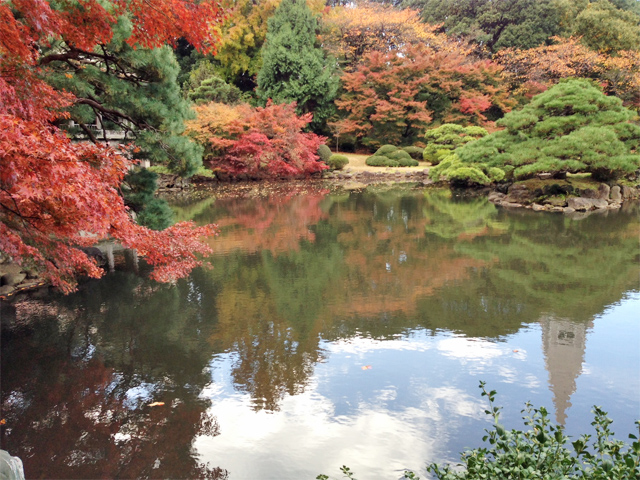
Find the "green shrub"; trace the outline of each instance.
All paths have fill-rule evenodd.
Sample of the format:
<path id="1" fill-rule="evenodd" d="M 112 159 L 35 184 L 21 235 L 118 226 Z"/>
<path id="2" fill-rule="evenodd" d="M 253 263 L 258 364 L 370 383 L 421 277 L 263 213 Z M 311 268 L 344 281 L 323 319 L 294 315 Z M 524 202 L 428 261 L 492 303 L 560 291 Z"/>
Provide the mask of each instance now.
<path id="1" fill-rule="evenodd" d="M 348 157 L 342 155 L 336 154 L 332 154 L 327 163 L 332 170 L 342 170 L 349 162 Z"/>
<path id="2" fill-rule="evenodd" d="M 485 413 L 493 418 L 494 424 L 491 429 L 487 429 L 483 441 L 489 444 L 485 446 L 461 453 L 462 464 L 453 469 L 448 465 L 441 466 L 434 463 L 427 466 L 427 472 L 439 480 L 543 479 L 592 480 L 630 480 L 640 478 L 640 443 L 635 435 L 629 434 L 629 444 L 611 437 L 615 434 L 609 428 L 612 422 L 598 405 L 593 408 L 594 420 L 591 424 L 595 429 L 596 436 L 589 446 L 592 435 L 584 434 L 572 442 L 564 433 L 563 427 L 552 424 L 546 407 L 535 408 L 528 402 L 522 412 L 526 430 L 522 431 L 516 429 L 508 430 L 500 423 L 500 407 L 495 406 L 496 391 L 486 391 L 485 382 L 480 382 L 481 394 L 489 398 L 489 406 Z M 341 469 L 344 477 L 355 480 L 355 473 L 344 465 Z M 405 471 L 403 478 L 417 480 L 421 479 L 415 472 Z M 328 475 L 317 475 L 316 480 L 329 480 Z M 569 442 L 573 448 L 567 448 Z M 636 422 L 640 429 L 640 421 Z"/>
<path id="3" fill-rule="evenodd" d="M 385 167 L 398 167 L 400 162 L 381 155 L 373 155 L 375 156 L 368 157 L 365 162 L 368 166 Z"/>
<path id="4" fill-rule="evenodd" d="M 327 145 L 323 144 L 318 147 L 317 153 L 320 158 L 324 163 L 328 164 L 329 160 L 329 159 L 332 155 L 332 153 L 330 149 Z"/>
<path id="5" fill-rule="evenodd" d="M 423 158 L 423 148 L 415 146 L 408 146 L 403 148 L 403 150 L 407 152 L 411 157 L 412 158 L 416 160 L 422 160 Z"/>
<path id="6" fill-rule="evenodd" d="M 446 180 L 456 187 L 466 187 L 480 185 L 488 185 L 493 182 L 499 182 L 505 178 L 505 173 L 502 169 L 495 167 L 488 167 L 482 164 L 463 163 L 460 159 L 457 154 L 453 153 L 443 158 L 441 162 L 430 170 L 429 174 L 430 178 L 436 181 L 441 180 Z"/>
<path id="7" fill-rule="evenodd" d="M 396 146 L 387 144 L 380 147 L 375 153 L 375 155 L 385 156 L 389 153 L 394 152 L 399 149 Z"/>
<path id="8" fill-rule="evenodd" d="M 188 98 L 197 104 L 201 104 L 210 102 L 223 103 L 233 105 L 239 103 L 247 98 L 240 89 L 234 85 L 228 84 L 221 77 L 213 76 L 204 80 L 196 87 L 188 92 Z"/>
<path id="9" fill-rule="evenodd" d="M 423 159 L 430 162 L 435 166 L 445 157 L 451 153 L 457 148 L 465 144 L 488 135 L 488 133 L 484 128 L 475 126 L 465 127 L 455 124 L 444 124 L 439 127 L 429 130 L 425 134 L 425 138 L 428 143 L 423 152 Z"/>
<path id="10" fill-rule="evenodd" d="M 411 158 L 402 158 L 398 160 L 397 160 L 400 167 L 412 167 L 420 165 L 418 161 Z"/>
<path id="11" fill-rule="evenodd" d="M 509 113 L 496 123 L 505 129 L 458 148 L 455 152 L 463 163 L 500 168 L 509 178 L 526 179 L 543 172 L 554 175 L 580 172 L 591 173 L 593 178 L 601 181 L 614 179 L 635 172 L 640 166 L 640 126 L 633 123 L 636 113 L 622 106 L 621 99 L 606 95 L 595 85 L 587 79 L 571 79 L 560 83 L 533 98 L 523 109 Z"/>
<path id="12" fill-rule="evenodd" d="M 405 151 L 403 150 L 397 150 L 395 151 L 390 153 L 386 155 L 387 157 L 392 159 L 394 160 L 407 159 L 411 159 L 410 155 Z"/>
<path id="13" fill-rule="evenodd" d="M 154 230 L 162 230 L 170 226 L 173 222 L 173 217 L 172 210 L 165 201 L 154 196 L 157 189 L 157 182 L 158 174 L 148 169 L 142 168 L 138 168 L 128 173 L 125 177 L 121 187 L 125 204 L 133 210 L 137 215 L 137 223 Z"/>
<path id="14" fill-rule="evenodd" d="M 494 419 L 494 424 L 483 439 L 489 443 L 486 448 L 479 448 L 464 452 L 461 457 L 465 470 L 456 472 L 448 466 L 429 465 L 426 470 L 440 480 L 469 480 L 499 478 L 564 479 L 638 479 L 640 474 L 640 443 L 635 435 L 628 435 L 632 443 L 625 448 L 625 442 L 612 438 L 613 434 L 609 427 L 612 422 L 600 407 L 594 406 L 594 421 L 590 424 L 595 427 L 596 437 L 591 449 L 587 446 L 592 435 L 584 434 L 571 443 L 573 449 L 567 448 L 570 438 L 564 434 L 563 427 L 554 425 L 549 418 L 548 412 L 544 407 L 534 408 L 527 402 L 524 411 L 524 423 L 528 430 L 522 431 L 514 429 L 509 431 L 500 424 L 500 407 L 494 406 L 496 391 L 486 391 L 484 382 L 481 382 L 482 395 L 489 398 L 489 409 L 484 411 Z"/>

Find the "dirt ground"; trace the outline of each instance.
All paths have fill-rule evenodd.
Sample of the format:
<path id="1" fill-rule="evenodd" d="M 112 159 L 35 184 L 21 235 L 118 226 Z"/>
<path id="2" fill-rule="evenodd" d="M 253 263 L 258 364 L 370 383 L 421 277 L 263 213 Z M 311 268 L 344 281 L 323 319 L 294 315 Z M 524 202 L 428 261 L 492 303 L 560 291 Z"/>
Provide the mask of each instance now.
<path id="1" fill-rule="evenodd" d="M 350 173 L 356 173 L 365 171 L 376 172 L 392 172 L 399 171 L 403 172 L 412 171 L 419 171 L 423 170 L 431 165 L 429 162 L 420 161 L 419 166 L 415 167 L 372 167 L 365 164 L 365 161 L 370 155 L 348 153 L 341 153 L 339 154 L 344 155 L 349 159 L 349 163 L 344 167 L 343 172 Z"/>

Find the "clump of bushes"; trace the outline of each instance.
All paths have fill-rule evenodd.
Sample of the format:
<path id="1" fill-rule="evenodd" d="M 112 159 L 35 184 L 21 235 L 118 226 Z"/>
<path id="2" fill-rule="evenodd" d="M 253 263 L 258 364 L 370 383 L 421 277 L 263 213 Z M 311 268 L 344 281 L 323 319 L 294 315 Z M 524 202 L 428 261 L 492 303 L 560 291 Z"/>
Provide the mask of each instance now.
<path id="1" fill-rule="evenodd" d="M 398 147 L 391 145 L 387 144 L 382 146 L 376 151 L 374 155 L 385 156 L 390 153 L 395 151 L 398 150 Z"/>
<path id="2" fill-rule="evenodd" d="M 598 86 L 585 79 L 571 79 L 560 83 L 533 98 L 531 102 L 520 110 L 511 112 L 496 123 L 505 129 L 464 145 L 456 150 L 456 156 L 467 166 L 501 169 L 507 177 L 520 180 L 530 178 L 539 173 L 549 173 L 555 176 L 578 172 L 591 173 L 593 178 L 602 181 L 611 180 L 635 172 L 640 166 L 640 126 L 633 123 L 636 113 L 622 106 L 622 101 L 615 97 L 605 95 Z"/>
<path id="3" fill-rule="evenodd" d="M 483 127 L 472 126 L 466 127 L 455 124 L 444 124 L 439 127 L 429 130 L 425 134 L 425 138 L 428 144 L 424 149 L 422 153 L 424 160 L 431 162 L 433 166 L 439 164 L 442 159 L 450 154 L 460 146 L 488 135 L 488 133 Z"/>
<path id="4" fill-rule="evenodd" d="M 381 167 L 399 167 L 399 162 L 391 159 L 385 156 L 379 155 L 373 155 L 375 156 L 368 157 L 365 162 L 368 166 Z"/>
<path id="5" fill-rule="evenodd" d="M 366 159 L 365 163 L 370 166 L 393 167 L 403 167 L 418 166 L 419 162 L 413 159 L 410 154 L 404 149 L 399 149 L 398 147 L 391 145 L 384 145 L 378 149 L 374 155 Z"/>
<path id="6" fill-rule="evenodd" d="M 329 164 L 329 160 L 332 155 L 332 153 L 329 147 L 325 144 L 321 144 L 318 148 L 317 153 L 320 158 L 324 163 Z"/>
<path id="7" fill-rule="evenodd" d="M 342 155 L 336 154 L 330 155 L 330 157 L 326 163 L 327 163 L 332 170 L 342 170 L 349 162 L 348 157 Z"/>
<path id="8" fill-rule="evenodd" d="M 415 146 L 408 146 L 403 148 L 402 150 L 406 151 L 414 160 L 422 160 L 423 158 L 423 148 Z"/>
<path id="9" fill-rule="evenodd" d="M 499 168 L 489 166 L 482 164 L 470 163 L 472 164 L 462 162 L 456 153 L 451 153 L 443 158 L 438 165 L 430 169 L 429 175 L 432 180 L 447 180 L 455 187 L 485 186 L 505 179 L 505 171 Z"/>

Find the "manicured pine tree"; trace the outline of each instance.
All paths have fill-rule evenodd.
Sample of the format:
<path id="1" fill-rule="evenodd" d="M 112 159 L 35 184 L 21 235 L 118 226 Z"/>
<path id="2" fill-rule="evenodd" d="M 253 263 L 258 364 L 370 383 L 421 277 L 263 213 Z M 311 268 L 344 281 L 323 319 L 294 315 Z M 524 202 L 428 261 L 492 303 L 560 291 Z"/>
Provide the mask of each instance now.
<path id="1" fill-rule="evenodd" d="M 283 0 L 273 16 L 269 19 L 266 41 L 262 49 L 263 64 L 257 77 L 259 98 L 264 102 L 271 98 L 274 103 L 289 103 L 296 100 L 298 113 L 303 114 L 311 112 L 314 116 L 311 128 L 318 131 L 333 111 L 333 102 L 338 86 L 338 78 L 333 75 L 334 69 L 331 61 L 326 59 L 321 48 L 315 44 L 318 24 L 311 11 L 303 0 Z"/>

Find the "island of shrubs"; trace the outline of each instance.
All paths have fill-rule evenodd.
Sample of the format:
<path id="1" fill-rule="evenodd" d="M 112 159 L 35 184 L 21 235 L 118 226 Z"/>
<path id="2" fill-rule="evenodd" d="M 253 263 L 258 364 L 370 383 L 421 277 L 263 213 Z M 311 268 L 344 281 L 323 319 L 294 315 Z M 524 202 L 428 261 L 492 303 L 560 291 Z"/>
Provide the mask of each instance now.
<path id="1" fill-rule="evenodd" d="M 367 158 L 365 162 L 368 166 L 391 167 L 411 167 L 420 165 L 416 158 L 422 158 L 422 149 L 418 147 L 408 147 L 400 148 L 393 145 L 383 145 L 376 151 L 374 155 Z"/>

